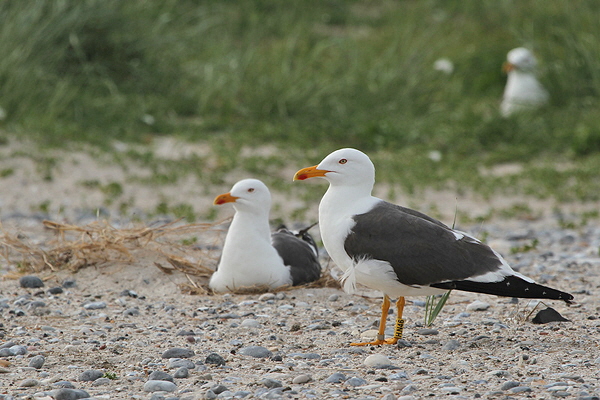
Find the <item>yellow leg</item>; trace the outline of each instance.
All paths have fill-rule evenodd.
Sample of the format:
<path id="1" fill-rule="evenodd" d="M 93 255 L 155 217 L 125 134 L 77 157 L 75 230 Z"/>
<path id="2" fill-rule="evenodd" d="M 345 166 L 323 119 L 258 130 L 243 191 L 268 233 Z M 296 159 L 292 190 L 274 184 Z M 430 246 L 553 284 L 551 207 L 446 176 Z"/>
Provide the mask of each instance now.
<path id="1" fill-rule="evenodd" d="M 385 339 L 385 330 L 387 317 L 390 306 L 391 305 L 389 296 L 384 295 L 383 302 L 381 309 L 382 311 L 377 338 L 378 339 L 372 342 L 351 343 L 350 346 L 365 346 L 370 345 L 393 344 L 397 343 L 398 340 L 402 338 L 402 333 L 404 321 L 401 317 L 404 306 L 404 297 L 400 297 L 397 302 L 398 313 L 398 317 L 395 330 L 394 337 L 389 339 Z"/>
<path id="2" fill-rule="evenodd" d="M 397 301 L 396 305 L 397 307 L 397 317 L 396 322 L 393 339 L 394 340 L 392 344 L 394 344 L 403 337 L 403 331 L 405 320 L 401 317 L 403 317 L 403 311 L 405 304 L 405 297 L 400 297 Z"/>

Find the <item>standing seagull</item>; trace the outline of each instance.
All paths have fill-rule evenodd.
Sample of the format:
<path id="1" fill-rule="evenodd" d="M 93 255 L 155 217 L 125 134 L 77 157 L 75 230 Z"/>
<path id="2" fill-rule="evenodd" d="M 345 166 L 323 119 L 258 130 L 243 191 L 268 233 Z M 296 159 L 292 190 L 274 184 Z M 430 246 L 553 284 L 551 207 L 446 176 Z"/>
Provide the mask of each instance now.
<path id="1" fill-rule="evenodd" d="M 478 240 L 464 233 L 451 229 L 439 221 L 419 212 L 386 202 L 371 195 L 375 180 L 375 168 L 368 156 L 358 150 L 347 148 L 333 152 L 317 165 L 299 170 L 293 180 L 303 180 L 315 177 L 325 178 L 331 184 L 319 204 L 319 223 L 324 246 L 333 260 L 343 271 L 344 289 L 352 292 L 357 282 L 373 289 L 382 291 L 384 295 L 381 318 L 377 340 L 369 343 L 353 343 L 353 345 L 370 345 L 393 344 L 402 339 L 404 296 L 439 294 L 451 289 L 513 297 L 555 299 L 570 303 L 573 298 L 570 294 L 537 284 L 531 279 L 514 271 L 498 253 Z M 398 297 L 397 306 L 398 312 L 394 337 L 385 341 L 384 334 L 387 315 L 390 305 L 389 297 Z"/>
<path id="2" fill-rule="evenodd" d="M 501 113 L 503 117 L 508 117 L 516 112 L 524 110 L 530 110 L 540 106 L 548 102 L 549 96 L 546 90 L 537 79 L 535 75 L 535 69 L 538 62 L 532 52 L 525 48 L 520 47 L 511 50 L 507 55 L 507 60 L 504 64 L 503 69 L 508 75 L 501 106 Z"/>
<path id="3" fill-rule="evenodd" d="M 285 228 L 271 234 L 269 224 L 269 213 L 271 205 L 271 195 L 266 185 L 258 179 L 246 179 L 238 182 L 233 186 L 230 192 L 217 196 L 214 201 L 215 206 L 231 202 L 236 211 L 226 237 L 220 261 L 217 269 L 210 279 L 209 287 L 217 293 L 258 286 L 266 286 L 271 289 L 287 285 L 299 285 L 316 280 L 320 277 L 321 269 L 312 237 L 306 232 L 301 231 L 303 235 L 310 237 L 311 242 L 304 241 Z"/>

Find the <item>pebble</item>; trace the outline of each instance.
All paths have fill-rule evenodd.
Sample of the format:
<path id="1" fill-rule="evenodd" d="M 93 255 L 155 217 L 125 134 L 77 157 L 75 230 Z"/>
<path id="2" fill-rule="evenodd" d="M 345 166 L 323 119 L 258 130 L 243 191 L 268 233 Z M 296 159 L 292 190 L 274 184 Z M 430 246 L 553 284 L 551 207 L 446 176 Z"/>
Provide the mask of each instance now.
<path id="1" fill-rule="evenodd" d="M 173 369 L 176 368 L 182 368 L 193 369 L 197 366 L 191 360 L 185 359 L 171 359 L 169 363 L 169 368 Z"/>
<path id="2" fill-rule="evenodd" d="M 188 378 L 189 374 L 189 372 L 188 368 L 184 367 L 180 367 L 173 375 L 173 377 L 178 379 L 183 378 Z"/>
<path id="3" fill-rule="evenodd" d="M 78 380 L 84 382 L 89 382 L 94 381 L 104 375 L 104 372 L 99 370 L 85 370 L 78 378 Z"/>
<path id="4" fill-rule="evenodd" d="M 161 357 L 164 358 L 189 358 L 194 356 L 196 353 L 192 350 L 188 348 L 172 348 L 167 350 L 163 353 Z"/>
<path id="5" fill-rule="evenodd" d="M 28 366 L 37 369 L 41 369 L 45 362 L 45 357 L 42 355 L 36 355 L 29 360 Z"/>
<path id="6" fill-rule="evenodd" d="M 159 392 L 157 391 L 173 392 L 178 389 L 174 382 L 158 380 L 149 380 L 144 384 L 143 389 L 146 392 Z"/>
<path id="7" fill-rule="evenodd" d="M 266 348 L 262 346 L 247 346 L 249 347 L 244 347 L 239 350 L 239 353 L 246 356 L 249 356 L 257 358 L 268 358 L 272 356 L 273 355 L 271 351 Z"/>
<path id="8" fill-rule="evenodd" d="M 111 383 L 111 379 L 103 377 L 97 379 L 92 382 L 92 386 L 96 387 L 99 386 L 108 385 Z"/>
<path id="9" fill-rule="evenodd" d="M 7 349 L 10 353 L 10 355 L 24 355 L 28 353 L 27 347 L 20 345 L 14 345 Z"/>
<path id="10" fill-rule="evenodd" d="M 60 294 L 63 293 L 63 288 L 61 287 L 53 287 L 49 289 L 48 288 L 48 293 L 52 295 Z"/>
<path id="11" fill-rule="evenodd" d="M 361 378 L 357 377 L 352 377 L 345 381 L 345 384 L 355 387 L 360 386 L 366 385 L 367 383 L 367 381 Z"/>
<path id="12" fill-rule="evenodd" d="M 60 388 L 75 389 L 75 386 L 69 381 L 59 381 L 54 383 L 51 385 L 58 388 Z"/>
<path id="13" fill-rule="evenodd" d="M 52 396 L 55 400 L 74 400 L 90 398 L 90 395 L 86 391 L 78 389 L 66 388 L 54 390 L 50 392 Z"/>
<path id="14" fill-rule="evenodd" d="M 260 296 L 259 296 L 258 300 L 264 302 L 273 300 L 276 298 L 275 294 L 271 293 L 265 293 Z"/>
<path id="15" fill-rule="evenodd" d="M 103 309 L 107 307 L 107 306 L 106 302 L 102 301 L 97 301 L 99 302 L 93 302 L 87 303 L 83 305 L 83 308 L 87 310 L 92 310 Z"/>
<path id="16" fill-rule="evenodd" d="M 309 375 L 305 374 L 303 374 L 296 376 L 292 381 L 293 384 L 303 384 L 311 381 L 312 379 L 313 378 Z"/>
<path id="17" fill-rule="evenodd" d="M 255 319 L 245 319 L 241 322 L 240 326 L 245 327 L 252 328 L 256 328 L 260 327 L 260 322 Z"/>
<path id="18" fill-rule="evenodd" d="M 283 386 L 282 382 L 278 380 L 269 378 L 265 378 L 261 380 L 260 383 L 261 384 L 268 388 L 272 388 L 281 387 Z"/>
<path id="19" fill-rule="evenodd" d="M 452 340 L 448 340 L 443 346 L 442 349 L 448 351 L 456 350 L 456 349 L 460 348 L 461 345 L 459 341 L 455 339 L 450 339 Z"/>
<path id="20" fill-rule="evenodd" d="M 519 386 L 520 384 L 519 382 L 513 381 L 506 381 L 501 385 L 500 390 L 506 391 Z"/>
<path id="21" fill-rule="evenodd" d="M 225 365 L 226 361 L 223 357 L 216 353 L 210 353 L 206 358 L 204 362 L 207 364 L 211 364 L 219 366 L 221 365 Z"/>
<path id="22" fill-rule="evenodd" d="M 335 372 L 337 373 L 334 373 L 327 378 L 326 377 L 325 382 L 330 383 L 341 383 L 347 380 L 347 376 L 340 372 Z"/>
<path id="23" fill-rule="evenodd" d="M 211 388 L 210 390 L 214 393 L 218 395 L 229 390 L 228 389 L 225 385 L 216 385 L 212 387 Z"/>
<path id="24" fill-rule="evenodd" d="M 24 288 L 39 288 L 44 287 L 44 282 L 39 277 L 32 275 L 28 275 L 20 278 L 19 281 L 20 286 Z"/>
<path id="25" fill-rule="evenodd" d="M 439 333 L 439 331 L 435 329 L 429 328 L 422 328 L 417 331 L 417 334 L 424 335 L 438 335 Z"/>
<path id="26" fill-rule="evenodd" d="M 22 381 L 19 383 L 19 387 L 35 387 L 40 385 L 40 383 L 38 380 L 34 379 L 26 379 Z"/>
<path id="27" fill-rule="evenodd" d="M 484 311 L 490 308 L 490 304 L 483 301 L 477 300 L 476 300 L 466 306 L 466 310 L 470 312 L 471 311 Z"/>
<path id="28" fill-rule="evenodd" d="M 375 368 L 387 368 L 391 366 L 392 364 L 389 358 L 386 356 L 382 354 L 372 354 L 367 357 L 364 361 L 364 365 L 368 367 Z"/>
<path id="29" fill-rule="evenodd" d="M 161 371 L 153 371 L 149 376 L 148 380 L 154 380 L 167 381 L 174 382 L 174 377 L 169 374 L 165 372 Z"/>

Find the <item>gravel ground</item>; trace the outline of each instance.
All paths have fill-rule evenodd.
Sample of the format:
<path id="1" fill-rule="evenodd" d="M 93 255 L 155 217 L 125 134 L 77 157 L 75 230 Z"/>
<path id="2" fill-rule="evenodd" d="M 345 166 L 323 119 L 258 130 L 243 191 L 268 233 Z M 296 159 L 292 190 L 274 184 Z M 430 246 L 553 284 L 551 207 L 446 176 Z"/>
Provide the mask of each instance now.
<path id="1" fill-rule="evenodd" d="M 546 284 L 574 294 L 576 303 L 569 307 L 560 302 L 543 303 L 467 293 L 455 292 L 432 327 L 423 326 L 424 298 L 409 298 L 405 312 L 405 339 L 399 346 L 351 347 L 349 343 L 373 337 L 380 316 L 381 294 L 367 290 L 350 296 L 337 288 L 300 288 L 265 294 L 193 295 L 181 291 L 188 278 L 180 273 L 166 274 L 154 265 L 156 254 L 137 254 L 133 263 L 110 263 L 73 272 L 45 270 L 35 274 L 44 286 L 35 277 L 20 280 L 23 274 L 14 263 L 0 258 L 0 399 L 185 399 L 240 398 L 357 399 L 484 398 L 587 399 L 600 398 L 599 306 L 598 302 L 600 230 L 593 222 L 582 223 L 576 214 L 571 225 L 563 223 L 569 216 L 548 212 L 548 203 L 532 203 L 534 219 L 496 219 L 482 224 L 457 227 L 485 239 L 520 272 Z M 6 194 L 0 216 L 4 230 L 44 247 L 53 236 L 40 222 L 49 216 L 33 212 L 30 204 L 43 202 L 46 183 L 33 170 L 10 178 L 18 191 L 33 194 L 29 204 L 12 192 Z M 75 195 L 84 189 L 75 185 L 64 190 L 73 194 L 61 208 L 75 224 L 88 223 L 94 216 L 79 209 Z M 423 204 L 436 204 L 449 222 L 457 201 L 445 194 L 426 193 Z M 531 318 L 549 305 L 570 321 L 533 324 Z M 56 172 L 49 195 L 60 198 L 62 177 Z M 93 206 L 93 196 L 83 196 L 86 210 Z M 394 315 L 389 316 L 387 334 L 392 335 Z M 212 192 L 200 201 L 209 204 Z M 485 210 L 473 210 L 474 216 L 484 214 Z"/>
<path id="2" fill-rule="evenodd" d="M 92 397 L 100 399 L 310 398 L 413 399 L 428 397 L 477 398 L 593 398 L 600 395 L 598 334 L 600 328 L 597 296 L 600 236 L 600 228 L 561 229 L 555 220 L 545 219 L 536 221 L 503 221 L 477 226 L 478 230 L 487 232 L 488 242 L 505 254 L 515 269 L 544 283 L 574 293 L 577 303 L 569 307 L 559 302 L 548 303 L 569 321 L 534 324 L 531 319 L 544 305 L 537 302 L 455 292 L 432 327 L 423 327 L 423 298 L 411 298 L 406 309 L 405 340 L 398 346 L 350 348 L 349 343 L 373 336 L 380 310 L 380 296 L 373 291 L 351 296 L 336 288 L 300 288 L 274 293 L 246 295 L 187 295 L 178 286 L 187 279 L 183 276 L 164 274 L 148 260 L 129 265 L 110 264 L 100 268 L 86 268 L 75 274 L 63 271 L 38 274 L 45 286 L 36 288 L 36 279 L 19 280 L 8 270 L 0 283 L 1 353 L 0 381 L 4 398 L 69 399 Z M 535 239 L 539 243 L 529 251 L 511 254 L 510 248 L 525 247 Z M 392 334 L 393 316 L 389 317 L 388 334 Z"/>

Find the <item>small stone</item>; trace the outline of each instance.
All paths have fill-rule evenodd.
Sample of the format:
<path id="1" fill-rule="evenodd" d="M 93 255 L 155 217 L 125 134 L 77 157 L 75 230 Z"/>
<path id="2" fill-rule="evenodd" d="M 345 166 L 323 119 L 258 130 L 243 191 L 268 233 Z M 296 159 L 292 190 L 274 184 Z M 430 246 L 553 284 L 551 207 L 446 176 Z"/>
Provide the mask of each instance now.
<path id="1" fill-rule="evenodd" d="M 102 309 L 106 308 L 107 306 L 106 302 L 102 301 L 97 301 L 99 302 L 91 302 L 83 305 L 83 308 L 87 310 L 91 310 Z"/>
<path id="2" fill-rule="evenodd" d="M 559 313 L 554 309 L 548 306 L 546 309 L 539 311 L 536 315 L 532 320 L 533 323 L 538 324 L 543 324 L 551 322 L 555 322 L 570 321 L 565 318 Z"/>
<path id="3" fill-rule="evenodd" d="M 303 374 L 296 376 L 292 381 L 293 384 L 303 384 L 311 381 L 312 380 L 311 376 L 310 376 L 306 374 Z"/>
<path id="4" fill-rule="evenodd" d="M 24 379 L 19 385 L 19 387 L 35 387 L 40 385 L 39 381 L 35 379 Z"/>
<path id="5" fill-rule="evenodd" d="M 388 393 L 382 397 L 381 400 L 397 400 L 397 397 L 392 393 Z"/>
<path id="6" fill-rule="evenodd" d="M 191 360 L 185 359 L 172 359 L 169 364 L 169 368 L 173 369 L 176 368 L 187 368 L 188 370 L 193 369 L 197 366 Z"/>
<path id="7" fill-rule="evenodd" d="M 204 396 L 204 399 L 208 400 L 212 400 L 217 399 L 217 394 L 215 394 L 212 390 L 208 389 Z"/>
<path id="8" fill-rule="evenodd" d="M 347 378 L 343 373 L 337 372 L 329 376 L 325 381 L 325 382 L 330 383 L 341 383 L 345 381 L 346 381 Z"/>
<path id="9" fill-rule="evenodd" d="M 267 301 L 274 300 L 275 298 L 275 294 L 271 293 L 265 293 L 258 297 L 259 301 Z"/>
<path id="10" fill-rule="evenodd" d="M 228 391 L 228 389 L 226 386 L 222 385 L 214 385 L 210 390 L 214 393 L 218 395 L 226 391 Z"/>
<path id="11" fill-rule="evenodd" d="M 338 301 L 339 297 L 339 295 L 337 294 L 333 294 L 329 296 L 328 301 L 333 302 Z"/>
<path id="12" fill-rule="evenodd" d="M 159 392 L 157 391 L 173 392 L 178 388 L 174 383 L 169 381 L 155 380 L 148 380 L 144 385 L 143 390 L 146 392 Z"/>
<path id="13" fill-rule="evenodd" d="M 124 316 L 139 316 L 140 312 L 139 313 L 139 309 L 135 308 L 130 308 L 123 311 L 123 313 Z"/>
<path id="14" fill-rule="evenodd" d="M 245 319 L 241 322 L 240 326 L 245 327 L 252 328 L 256 328 L 260 327 L 260 322 L 254 319 Z"/>
<path id="15" fill-rule="evenodd" d="M 54 295 L 63 293 L 63 288 L 61 287 L 55 287 L 48 289 L 48 293 L 52 295 Z"/>
<path id="16" fill-rule="evenodd" d="M 11 355 L 23 355 L 27 354 L 27 347 L 20 345 L 14 345 L 8 349 Z"/>
<path id="17" fill-rule="evenodd" d="M 406 340 L 404 339 L 400 339 L 399 341 L 398 339 L 397 345 L 398 349 L 409 348 L 407 347 L 412 347 L 412 344 Z"/>
<path id="18" fill-rule="evenodd" d="M 367 357 L 364 361 L 364 365 L 368 367 L 375 368 L 387 368 L 391 366 L 392 365 L 390 359 L 386 356 L 382 354 L 372 354 Z"/>
<path id="19" fill-rule="evenodd" d="M 178 379 L 183 378 L 188 378 L 189 374 L 189 372 L 188 368 L 184 367 L 181 367 L 175 372 L 173 376 Z"/>
<path id="20" fill-rule="evenodd" d="M 36 369 L 41 369 L 45 362 L 45 357 L 42 355 L 37 355 L 33 357 L 32 357 L 28 364 L 28 366 Z"/>
<path id="21" fill-rule="evenodd" d="M 239 354 L 247 356 L 249 356 L 257 358 L 268 358 L 272 356 L 273 355 L 271 351 L 264 347 L 260 346 L 249 346 L 240 349 Z"/>
<path id="22" fill-rule="evenodd" d="M 443 350 L 450 351 L 458 349 L 461 346 L 459 341 L 454 339 L 451 339 L 446 342 L 442 348 Z"/>
<path id="23" fill-rule="evenodd" d="M 44 283 L 39 277 L 31 275 L 27 275 L 29 276 L 24 276 L 19 279 L 20 286 L 24 288 L 39 288 L 44 287 Z"/>
<path id="24" fill-rule="evenodd" d="M 406 372 L 402 371 L 389 375 L 389 380 L 401 380 L 408 379 L 408 375 Z"/>
<path id="25" fill-rule="evenodd" d="M 207 356 L 205 360 L 205 364 L 211 364 L 219 366 L 221 365 L 225 365 L 226 361 L 223 357 L 216 353 L 212 353 Z"/>
<path id="26" fill-rule="evenodd" d="M 475 300 L 466 307 L 467 312 L 468 311 L 484 311 L 490 308 L 490 304 L 479 300 Z"/>
<path id="27" fill-rule="evenodd" d="M 494 370 L 489 372 L 488 371 L 487 375 L 501 377 L 509 377 L 510 375 L 510 373 L 508 371 L 504 370 Z"/>
<path id="28" fill-rule="evenodd" d="M 111 379 L 103 377 L 101 377 L 92 382 L 92 386 L 96 387 L 99 386 L 108 385 L 111 383 Z"/>
<path id="29" fill-rule="evenodd" d="M 78 389 L 67 388 L 64 388 L 51 391 L 52 397 L 56 400 L 75 400 L 89 398 L 90 396 L 86 391 Z"/>
<path id="30" fill-rule="evenodd" d="M 161 357 L 164 358 L 188 358 L 193 357 L 196 353 L 192 350 L 187 348 L 172 348 L 168 350 L 167 350 L 163 353 Z"/>
<path id="31" fill-rule="evenodd" d="M 505 390 L 509 390 L 520 385 L 520 383 L 515 381 L 506 381 L 501 385 L 500 390 L 507 391 Z"/>
<path id="32" fill-rule="evenodd" d="M 148 381 L 149 380 L 154 380 L 167 381 L 174 382 L 174 377 L 169 374 L 162 371 L 152 371 L 154 372 L 150 373 Z"/>
<path id="33" fill-rule="evenodd" d="M 79 381 L 89 382 L 94 381 L 104 375 L 104 372 L 99 370 L 85 370 L 78 378 Z"/>
<path id="34" fill-rule="evenodd" d="M 510 389 L 511 393 L 526 393 L 534 391 L 531 388 L 527 386 L 518 386 Z"/>
<path id="35" fill-rule="evenodd" d="M 75 386 L 69 381 L 59 381 L 51 385 L 58 388 L 75 389 Z"/>
<path id="36" fill-rule="evenodd" d="M 69 288 L 72 288 L 76 286 L 76 281 L 72 279 L 68 279 L 64 281 L 63 280 L 62 287 L 67 289 Z"/>
<path id="37" fill-rule="evenodd" d="M 362 386 L 367 384 L 367 381 L 361 378 L 356 377 L 352 377 L 344 382 L 346 383 L 346 384 L 353 387 Z"/>
<path id="38" fill-rule="evenodd" d="M 429 328 L 422 328 L 417 331 L 418 334 L 423 335 L 438 335 L 439 333 L 439 331 L 435 329 Z"/>
<path id="39" fill-rule="evenodd" d="M 281 381 L 274 379 L 269 378 L 265 378 L 261 380 L 260 383 L 268 388 L 272 388 L 281 387 L 283 386 Z"/>

